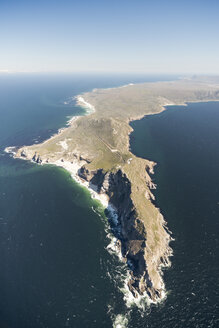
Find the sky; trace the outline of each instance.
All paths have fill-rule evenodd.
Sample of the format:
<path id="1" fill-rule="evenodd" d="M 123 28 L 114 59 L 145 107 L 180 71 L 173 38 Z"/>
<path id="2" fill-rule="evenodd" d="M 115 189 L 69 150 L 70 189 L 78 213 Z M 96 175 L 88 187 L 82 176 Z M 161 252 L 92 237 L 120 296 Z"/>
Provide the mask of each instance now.
<path id="1" fill-rule="evenodd" d="M 113 72 L 158 73 L 219 74 L 219 1 L 213 0 L 174 0 L 101 0 L 27 0 L 0 0 L 0 72 Z"/>

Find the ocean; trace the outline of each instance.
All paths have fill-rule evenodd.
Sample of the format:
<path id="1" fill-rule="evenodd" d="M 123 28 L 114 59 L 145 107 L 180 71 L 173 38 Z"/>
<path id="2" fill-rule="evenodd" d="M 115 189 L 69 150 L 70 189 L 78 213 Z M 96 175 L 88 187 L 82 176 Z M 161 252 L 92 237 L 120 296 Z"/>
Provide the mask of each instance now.
<path id="1" fill-rule="evenodd" d="M 175 255 L 171 259 L 172 267 L 164 271 L 164 278 L 168 294 L 167 299 L 159 305 L 151 305 L 143 304 L 139 307 L 127 303 L 124 282 L 127 272 L 125 267 L 108 247 L 111 240 L 110 231 L 104 211 L 99 202 L 92 199 L 88 191 L 77 184 L 64 169 L 51 166 L 40 166 L 14 158 L 4 152 L 5 147 L 27 145 L 43 141 L 55 133 L 74 115 L 85 115 L 84 110 L 75 106 L 69 99 L 83 92 L 98 88 L 114 87 L 126 84 L 151 81 L 172 80 L 177 77 L 172 76 L 57 74 L 0 74 L 0 271 L 0 328 L 7 328 L 118 327 L 171 327 L 217 327 L 218 295 L 218 216 L 219 212 L 218 181 L 219 177 L 217 171 L 219 159 L 218 143 L 219 103 L 190 104 L 186 107 L 169 107 L 165 112 L 130 123 L 134 129 L 130 137 L 132 151 L 136 155 L 157 161 L 154 179 L 158 186 L 156 193 L 156 206 L 160 207 L 175 240 L 171 244 Z"/>

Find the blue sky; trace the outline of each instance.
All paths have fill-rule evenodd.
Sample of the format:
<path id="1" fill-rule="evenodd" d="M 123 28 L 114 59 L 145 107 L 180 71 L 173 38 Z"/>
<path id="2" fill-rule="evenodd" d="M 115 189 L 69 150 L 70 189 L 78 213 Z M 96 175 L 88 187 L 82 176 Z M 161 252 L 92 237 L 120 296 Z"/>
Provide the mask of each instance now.
<path id="1" fill-rule="evenodd" d="M 210 73 L 219 74 L 219 2 L 212 0 L 193 0 L 187 1 L 155 0 L 151 1 L 145 0 L 89 0 L 61 0 L 43 0 L 28 1 L 16 0 L 0 0 L 0 70 L 36 72 L 54 71 L 67 72 L 81 71 L 114 72 L 171 73 Z"/>

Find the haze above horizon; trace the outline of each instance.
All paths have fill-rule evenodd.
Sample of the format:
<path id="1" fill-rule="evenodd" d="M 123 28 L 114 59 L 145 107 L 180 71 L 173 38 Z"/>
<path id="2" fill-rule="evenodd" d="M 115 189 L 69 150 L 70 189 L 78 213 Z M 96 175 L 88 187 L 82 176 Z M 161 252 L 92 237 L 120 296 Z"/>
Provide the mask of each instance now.
<path id="1" fill-rule="evenodd" d="M 0 72 L 117 72 L 152 73 L 219 74 L 219 64 L 218 60 L 219 46 L 217 41 L 219 26 L 218 16 L 219 3 L 214 0 L 207 1 L 187 0 L 182 2 L 176 1 L 142 1 L 117 0 L 105 1 L 96 0 L 90 1 L 86 0 L 64 1 L 52 0 L 34 2 L 25 0 L 18 1 L 12 0 L 0 0 L 0 31 L 1 41 L 0 64 Z"/>

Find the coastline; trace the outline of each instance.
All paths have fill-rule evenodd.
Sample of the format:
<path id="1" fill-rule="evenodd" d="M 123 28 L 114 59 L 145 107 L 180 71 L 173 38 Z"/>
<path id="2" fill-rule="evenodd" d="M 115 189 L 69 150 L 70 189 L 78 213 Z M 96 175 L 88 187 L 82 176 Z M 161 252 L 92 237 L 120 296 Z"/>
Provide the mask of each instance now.
<path id="1" fill-rule="evenodd" d="M 137 306 L 140 310 L 144 310 L 147 305 L 153 304 L 157 304 L 162 302 L 166 299 L 167 295 L 164 282 L 162 280 L 162 291 L 160 296 L 155 300 L 151 299 L 146 290 L 142 295 L 138 294 L 133 295 L 129 287 L 129 282 L 131 278 L 130 269 L 129 269 L 121 251 L 121 245 L 119 242 L 119 240 L 111 230 L 109 226 L 110 232 L 106 236 L 111 240 L 107 247 L 108 252 L 115 254 L 118 258 L 126 267 L 127 273 L 125 278 L 123 281 L 123 287 L 120 289 L 124 296 L 124 300 L 128 308 L 132 307 L 133 305 Z M 82 187 L 86 188 L 90 193 L 92 199 L 99 201 L 103 207 L 108 212 L 106 216 L 108 220 L 112 220 L 114 224 L 114 229 L 120 228 L 118 224 L 118 212 L 114 205 L 110 203 L 109 199 L 106 194 L 101 193 L 101 194 L 97 192 L 95 185 L 90 185 L 86 180 L 82 179 L 78 173 L 83 164 L 84 163 L 70 162 L 66 162 L 61 161 L 36 163 L 33 159 L 32 162 L 39 165 L 50 165 L 65 169 L 71 175 L 72 179 L 76 182 Z M 20 157 L 15 156 L 16 152 L 10 150 L 9 148 L 15 149 L 13 147 L 6 147 L 4 151 L 12 154 L 14 158 L 18 158 L 24 160 L 29 160 L 22 156 Z M 162 274 L 162 269 L 166 267 L 166 268 L 171 266 L 170 259 L 168 262 L 160 264 L 158 269 L 161 276 Z M 173 256 L 172 248 L 167 257 Z M 169 242 L 174 240 L 171 236 Z M 164 225 L 166 225 L 166 221 L 164 221 Z M 172 234 L 169 230 L 167 231 Z M 160 214 L 163 218 L 161 212 Z"/>
<path id="2" fill-rule="evenodd" d="M 116 251 L 122 260 L 127 263 L 127 269 L 130 275 L 126 280 L 124 289 L 128 300 L 132 299 L 136 306 L 143 299 L 151 303 L 157 303 L 166 298 L 166 294 L 162 268 L 171 266 L 169 257 L 173 255 L 172 249 L 169 245 L 173 239 L 165 221 L 159 209 L 153 204 L 154 196 L 151 190 L 157 188 L 150 177 L 156 163 L 137 157 L 130 152 L 129 134 L 133 131 L 129 124 L 132 120 L 137 120 L 149 115 L 157 114 L 165 110 L 167 106 L 178 105 L 187 106 L 186 102 L 206 102 L 206 89 L 197 92 L 197 86 L 191 91 L 184 81 L 174 83 L 157 83 L 138 85 L 131 85 L 127 95 L 127 88 L 121 87 L 110 89 L 96 89 L 89 93 L 84 93 L 75 97 L 77 105 L 86 109 L 87 115 L 74 117 L 70 119 L 67 127 L 59 130 L 57 134 L 41 144 L 19 148 L 13 156 L 41 164 L 50 164 L 62 167 L 70 173 L 72 178 L 89 190 L 93 198 L 99 200 L 104 208 L 108 209 L 117 222 L 117 231 L 114 229 Z M 207 92 L 208 101 L 217 100 L 218 90 L 213 89 Z M 180 85 L 179 90 L 174 88 L 175 98 L 164 96 L 166 92 L 172 94 L 172 88 Z M 144 103 L 147 94 L 151 95 L 154 91 L 153 97 Z M 146 88 L 146 95 L 142 98 L 142 89 Z M 129 106 L 127 111 L 126 102 L 132 101 Z M 118 198 L 123 194 L 122 202 Z M 138 99 L 140 106 L 136 107 Z M 134 99 L 131 92 L 135 94 Z"/>
<path id="3" fill-rule="evenodd" d="M 80 170 L 86 162 L 84 161 L 66 161 L 61 160 L 53 161 L 37 161 L 32 159 L 31 161 L 40 165 L 53 165 L 64 169 L 69 172 L 73 180 L 77 182 L 81 186 L 87 189 L 90 193 L 92 198 L 100 202 L 104 209 L 108 211 L 107 218 L 114 221 L 114 228 L 119 229 L 118 220 L 118 210 L 109 200 L 109 198 L 106 193 L 98 193 L 96 186 L 81 178 L 79 174 Z M 159 303 L 166 299 L 166 293 L 164 281 L 161 279 L 161 293 L 159 296 L 151 299 L 147 291 L 141 294 L 135 292 L 134 294 L 130 289 L 129 284 L 130 279 L 132 278 L 130 268 L 127 266 L 126 259 L 122 256 L 121 245 L 118 238 L 111 232 L 112 236 L 107 235 L 111 241 L 107 247 L 108 251 L 112 252 L 117 255 L 117 256 L 122 263 L 126 265 L 127 275 L 124 281 L 124 285 L 121 290 L 124 295 L 124 299 L 128 308 L 135 304 L 140 309 L 144 309 L 146 305 Z M 58 136 L 60 136 L 71 127 L 73 127 L 76 121 L 84 116 L 74 116 L 67 121 L 67 126 L 59 129 L 57 133 L 53 135 L 42 143 L 42 146 Z M 77 105 L 86 109 L 86 116 L 96 112 L 95 107 L 84 99 L 82 94 L 74 97 Z M 162 276 L 162 268 L 171 266 L 171 262 L 168 258 L 173 255 L 172 250 L 169 246 L 167 257 L 167 261 L 160 264 L 158 270 L 159 275 Z M 16 151 L 14 151 L 14 147 L 6 147 L 4 151 L 7 153 L 12 153 L 14 158 L 17 158 L 30 161 L 24 155 L 18 156 Z M 149 171 L 153 175 L 153 167 L 157 164 L 153 162 L 152 166 Z M 162 218 L 164 227 L 167 224 L 159 210 L 159 213 Z M 126 87 L 134 84 L 129 84 L 118 88 Z M 173 240 L 170 236 L 168 245 Z M 129 122 L 138 119 L 133 117 Z M 153 189 L 157 188 L 153 183 Z M 167 108 L 163 107 L 161 108 L 164 110 Z M 172 233 L 168 229 L 168 233 Z"/>
<path id="4" fill-rule="evenodd" d="M 58 129 L 58 132 L 54 134 L 49 138 L 42 142 L 42 144 L 45 144 L 58 136 L 60 136 L 70 127 L 72 127 L 79 118 L 83 117 L 83 115 L 79 115 L 75 116 L 72 116 L 68 121 L 67 119 L 66 125 L 65 127 Z M 86 110 L 86 114 L 85 116 L 95 112 L 95 107 L 85 101 L 81 95 L 78 95 L 73 98 L 76 99 L 76 104 Z"/>

